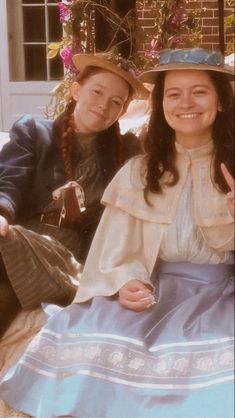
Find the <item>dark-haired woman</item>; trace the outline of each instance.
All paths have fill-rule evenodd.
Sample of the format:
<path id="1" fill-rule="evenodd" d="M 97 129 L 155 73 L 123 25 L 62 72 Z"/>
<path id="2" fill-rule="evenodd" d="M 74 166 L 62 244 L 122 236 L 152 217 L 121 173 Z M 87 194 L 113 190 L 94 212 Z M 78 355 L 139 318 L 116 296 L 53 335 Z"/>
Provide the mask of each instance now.
<path id="1" fill-rule="evenodd" d="M 79 275 L 102 211 L 100 200 L 105 188 L 115 173 L 126 160 L 140 151 L 139 142 L 132 135 L 120 136 L 118 119 L 125 111 L 133 97 L 147 97 L 147 92 L 140 82 L 132 75 L 131 64 L 127 61 L 111 55 L 98 54 L 94 56 L 86 55 L 77 55 L 73 58 L 75 66 L 81 71 L 76 82 L 72 83 L 71 98 L 64 113 L 54 122 L 44 119 L 35 120 L 32 116 L 25 116 L 15 123 L 10 133 L 10 140 L 3 148 L 0 154 L 0 336 L 16 314 L 22 307 L 28 309 L 37 307 L 42 302 L 53 303 L 65 306 L 71 302 L 76 292 Z"/>
<path id="2" fill-rule="evenodd" d="M 156 83 L 152 96 L 152 114 L 145 144 L 146 155 L 133 158 L 116 175 L 104 193 L 103 200 L 106 207 L 89 252 L 74 303 L 51 318 L 30 344 L 25 354 L 5 377 L 0 387 L 0 397 L 15 409 L 36 417 L 58 417 L 62 416 L 94 418 L 233 418 L 233 336 L 234 332 L 233 297 L 234 287 L 232 278 L 234 239 L 233 122 L 234 98 L 230 83 L 231 73 L 223 64 L 220 54 L 208 52 L 202 49 L 164 51 L 158 67 L 144 75 L 144 81 Z"/>

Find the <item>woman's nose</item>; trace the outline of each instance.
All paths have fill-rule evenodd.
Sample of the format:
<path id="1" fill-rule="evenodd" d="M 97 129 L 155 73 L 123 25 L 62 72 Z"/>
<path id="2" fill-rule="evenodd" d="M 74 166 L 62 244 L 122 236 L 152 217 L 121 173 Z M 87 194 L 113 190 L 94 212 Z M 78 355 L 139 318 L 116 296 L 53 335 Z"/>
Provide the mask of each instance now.
<path id="1" fill-rule="evenodd" d="M 98 106 L 98 108 L 104 110 L 108 108 L 108 100 L 107 100 L 103 98 L 99 103 Z"/>
<path id="2" fill-rule="evenodd" d="M 190 93 L 186 93 L 182 95 L 181 100 L 181 106 L 187 108 L 192 106 L 193 104 L 193 99 L 191 94 Z"/>

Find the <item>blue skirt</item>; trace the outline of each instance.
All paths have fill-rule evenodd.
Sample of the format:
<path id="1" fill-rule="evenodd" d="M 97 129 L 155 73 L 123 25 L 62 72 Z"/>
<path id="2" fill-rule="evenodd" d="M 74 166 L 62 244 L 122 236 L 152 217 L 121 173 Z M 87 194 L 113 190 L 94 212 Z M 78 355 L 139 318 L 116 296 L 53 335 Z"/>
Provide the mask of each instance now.
<path id="1" fill-rule="evenodd" d="M 138 313 L 124 309 L 115 297 L 96 297 L 85 303 L 71 305 L 51 317 L 46 325 L 30 344 L 26 352 L 17 364 L 6 375 L 0 385 L 0 397 L 15 409 L 40 418 L 67 416 L 89 418 L 233 418 L 233 335 L 234 331 L 233 298 L 234 286 L 232 277 L 233 267 L 229 265 L 199 265 L 187 263 L 171 263 L 161 262 L 154 272 L 152 278 L 155 288 L 158 303 L 146 311 Z"/>

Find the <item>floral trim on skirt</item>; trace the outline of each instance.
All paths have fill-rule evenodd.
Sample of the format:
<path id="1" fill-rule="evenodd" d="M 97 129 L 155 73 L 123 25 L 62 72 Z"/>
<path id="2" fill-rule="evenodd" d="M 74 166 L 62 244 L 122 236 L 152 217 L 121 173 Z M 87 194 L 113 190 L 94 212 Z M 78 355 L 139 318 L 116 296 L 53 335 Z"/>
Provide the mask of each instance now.
<path id="1" fill-rule="evenodd" d="M 73 304 L 53 316 L 30 344 L 26 352 L 17 365 L 8 372 L 0 386 L 0 397 L 16 409 L 40 418 L 67 416 L 89 418 L 233 418 L 233 334 L 234 328 L 233 317 L 233 267 L 229 265 L 199 265 L 188 263 L 175 263 L 161 262 L 154 272 L 152 279 L 155 286 L 158 303 L 148 310 L 138 313 L 124 309 L 114 297 L 96 297 L 92 300 L 81 304 Z"/>

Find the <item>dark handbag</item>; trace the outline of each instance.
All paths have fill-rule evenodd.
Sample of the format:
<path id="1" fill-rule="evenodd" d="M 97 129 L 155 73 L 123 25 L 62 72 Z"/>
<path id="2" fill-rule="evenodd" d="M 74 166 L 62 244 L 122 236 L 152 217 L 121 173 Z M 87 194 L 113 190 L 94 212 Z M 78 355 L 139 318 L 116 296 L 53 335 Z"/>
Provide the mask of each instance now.
<path id="1" fill-rule="evenodd" d="M 82 213 L 86 210 L 85 203 L 85 199 L 84 192 L 81 186 L 75 181 L 71 181 L 63 186 L 53 191 L 52 196 L 52 202 L 49 203 L 44 210 L 41 216 L 41 222 L 50 226 L 70 228 L 77 227 L 82 221 Z"/>

